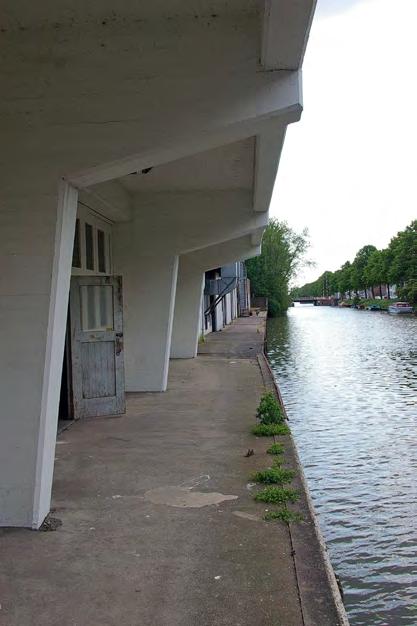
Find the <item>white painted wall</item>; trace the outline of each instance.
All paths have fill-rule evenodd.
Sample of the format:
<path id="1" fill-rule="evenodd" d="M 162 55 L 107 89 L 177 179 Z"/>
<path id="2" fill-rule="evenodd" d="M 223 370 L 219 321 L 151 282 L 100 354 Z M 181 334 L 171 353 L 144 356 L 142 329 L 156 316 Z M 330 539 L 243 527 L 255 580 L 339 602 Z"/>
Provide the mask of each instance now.
<path id="1" fill-rule="evenodd" d="M 57 203 L 57 189 L 48 189 L 49 193 L 26 196 L 21 187 L 6 195 L 0 187 L 0 215 L 0 313 L 1 369 L 0 382 L 1 416 L 0 457 L 1 461 L 0 482 L 0 524 L 5 525 L 14 524 L 31 527 L 32 523 L 37 441 L 39 435 L 44 362 L 51 281 L 49 271 L 51 267 L 54 248 L 55 215 Z M 28 215 L 29 205 L 33 211 Z"/>

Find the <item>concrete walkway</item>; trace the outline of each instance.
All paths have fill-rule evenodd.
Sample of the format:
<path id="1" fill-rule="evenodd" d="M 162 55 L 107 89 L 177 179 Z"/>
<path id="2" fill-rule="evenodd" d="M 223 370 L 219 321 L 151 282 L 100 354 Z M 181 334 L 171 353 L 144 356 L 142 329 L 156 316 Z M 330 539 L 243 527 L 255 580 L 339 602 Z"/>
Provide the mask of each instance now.
<path id="1" fill-rule="evenodd" d="M 264 506 L 254 501 L 248 478 L 255 469 L 268 467 L 267 443 L 248 434 L 268 375 L 255 358 L 263 342 L 263 319 L 240 320 L 226 331 L 210 336 L 200 350 L 205 354 L 193 360 L 178 360 L 171 363 L 169 390 L 164 394 L 129 394 L 127 415 L 117 418 L 98 418 L 77 423 L 58 437 L 53 498 L 54 515 L 63 522 L 55 533 L 8 529 L 1 532 L 0 624 L 10 626 L 298 626 L 334 626 L 340 622 L 304 496 L 299 506 L 307 519 L 290 530 L 285 524 L 263 522 Z M 297 464 L 290 440 L 287 436 L 289 464 Z M 255 449 L 254 457 L 244 457 L 249 447 Z"/>

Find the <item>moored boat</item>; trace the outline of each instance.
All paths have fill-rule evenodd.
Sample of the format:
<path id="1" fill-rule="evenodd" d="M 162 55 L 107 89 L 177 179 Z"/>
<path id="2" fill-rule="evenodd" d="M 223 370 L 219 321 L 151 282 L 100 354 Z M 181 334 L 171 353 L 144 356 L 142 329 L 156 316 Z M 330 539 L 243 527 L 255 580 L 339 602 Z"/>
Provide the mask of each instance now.
<path id="1" fill-rule="evenodd" d="M 366 305 L 366 310 L 373 311 L 380 311 L 381 309 L 380 305 L 376 304 L 371 304 L 367 306 Z"/>
<path id="2" fill-rule="evenodd" d="M 407 302 L 397 302 L 390 305 L 389 304 L 388 311 L 389 313 L 400 314 L 413 313 L 413 307 Z"/>

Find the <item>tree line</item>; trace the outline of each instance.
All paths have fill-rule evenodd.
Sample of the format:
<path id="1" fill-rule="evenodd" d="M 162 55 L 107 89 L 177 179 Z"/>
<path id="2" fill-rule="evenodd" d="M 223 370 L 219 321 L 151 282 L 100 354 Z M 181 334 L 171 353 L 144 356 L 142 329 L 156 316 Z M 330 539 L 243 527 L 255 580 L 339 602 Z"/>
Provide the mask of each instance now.
<path id="1" fill-rule="evenodd" d="M 379 250 L 374 245 L 366 245 L 357 252 L 353 262 L 347 261 L 335 272 L 326 271 L 315 281 L 294 289 L 292 293 L 293 297 L 312 296 L 338 296 L 350 299 L 362 293 L 365 298 L 391 297 L 390 286 L 395 284 L 397 288 L 397 296 L 417 305 L 417 220 L 413 220 L 405 229 L 392 238 L 387 248 Z"/>
<path id="2" fill-rule="evenodd" d="M 245 261 L 248 277 L 251 282 L 251 292 L 252 296 L 268 297 L 268 314 L 273 317 L 285 313 L 291 301 L 289 290 L 290 283 L 302 265 L 306 263 L 305 255 L 309 245 L 308 234 L 306 230 L 301 233 L 297 233 L 289 227 L 287 223 L 271 217 L 263 235 L 260 256 Z"/>

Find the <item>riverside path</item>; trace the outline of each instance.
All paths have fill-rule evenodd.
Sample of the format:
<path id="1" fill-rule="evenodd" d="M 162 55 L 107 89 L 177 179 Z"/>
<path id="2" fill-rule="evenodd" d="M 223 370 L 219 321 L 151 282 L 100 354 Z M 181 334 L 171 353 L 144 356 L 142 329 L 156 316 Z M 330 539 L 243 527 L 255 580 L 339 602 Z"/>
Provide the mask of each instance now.
<path id="1" fill-rule="evenodd" d="M 243 318 L 224 331 L 208 336 L 197 359 L 173 361 L 167 393 L 135 393 L 128 396 L 126 416 L 80 421 L 59 435 L 57 443 L 52 515 L 63 523 L 52 533 L 9 528 L 1 531 L 0 623 L 9 626 L 231 626 L 332 626 L 346 624 L 327 570 L 300 478 L 295 479 L 302 494 L 300 505 L 305 521 L 290 528 L 282 523 L 263 521 L 264 506 L 254 501 L 249 478 L 251 473 L 268 465 L 266 449 L 270 442 L 255 438 L 250 432 L 260 395 L 273 383 L 261 356 L 265 322 L 264 318 Z M 297 469 L 297 459 L 290 437 L 285 437 L 289 463 Z M 254 456 L 244 456 L 249 448 L 254 448 Z"/>

